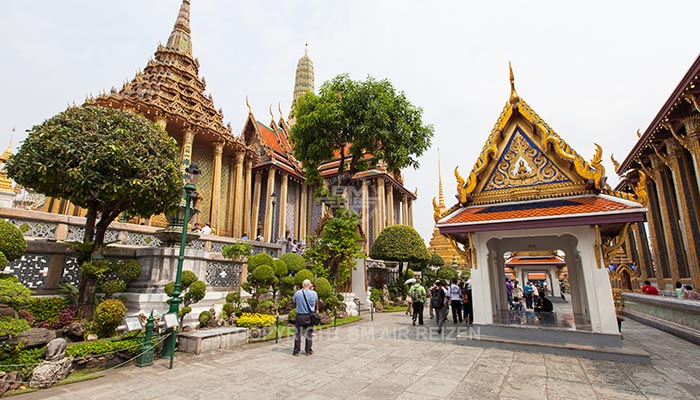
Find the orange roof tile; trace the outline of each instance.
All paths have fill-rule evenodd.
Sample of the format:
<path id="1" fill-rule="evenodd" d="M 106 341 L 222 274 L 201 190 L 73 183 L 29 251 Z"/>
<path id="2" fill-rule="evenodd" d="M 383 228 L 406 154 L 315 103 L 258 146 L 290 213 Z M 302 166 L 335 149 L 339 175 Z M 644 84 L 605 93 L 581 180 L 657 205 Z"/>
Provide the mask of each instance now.
<path id="1" fill-rule="evenodd" d="M 529 201 L 522 201 L 489 205 L 483 205 L 462 207 L 437 223 L 441 233 L 473 232 L 497 229 L 519 229 L 533 227 L 589 225 L 599 224 L 604 225 L 625 222 L 640 222 L 645 221 L 646 210 L 638 203 L 606 195 L 585 195 L 579 196 Z"/>
<path id="2" fill-rule="evenodd" d="M 283 153 L 283 150 L 274 132 L 268 127 L 262 123 L 258 121 L 256 121 L 260 132 L 262 137 L 266 144 L 276 151 Z"/>

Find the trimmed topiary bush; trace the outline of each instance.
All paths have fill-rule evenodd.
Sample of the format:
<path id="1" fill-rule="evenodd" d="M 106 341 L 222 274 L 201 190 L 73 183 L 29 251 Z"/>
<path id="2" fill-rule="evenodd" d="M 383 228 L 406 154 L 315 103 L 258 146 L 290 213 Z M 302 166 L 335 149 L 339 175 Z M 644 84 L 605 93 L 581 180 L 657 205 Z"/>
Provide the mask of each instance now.
<path id="1" fill-rule="evenodd" d="M 194 272 L 187 270 L 182 271 L 181 280 L 181 285 L 182 307 L 178 310 L 178 315 L 180 318 L 180 330 L 182 327 L 184 317 L 192 311 L 191 304 L 197 303 L 205 297 L 206 293 L 206 284 L 198 279 Z M 168 297 L 171 297 L 174 290 L 175 282 L 170 282 L 164 286 L 164 291 Z"/>
<path id="2" fill-rule="evenodd" d="M 289 273 L 295 274 L 299 271 L 306 268 L 306 262 L 304 258 L 300 255 L 295 253 L 286 253 L 279 258 L 286 264 Z"/>
<path id="3" fill-rule="evenodd" d="M 279 259 L 278 260 L 274 260 L 272 266 L 275 274 L 279 279 L 288 275 L 288 268 L 285 262 Z"/>
<path id="4" fill-rule="evenodd" d="M 114 336 L 117 328 L 126 314 L 126 307 L 119 299 L 106 299 L 97 306 L 93 315 L 93 319 L 90 323 L 90 330 L 94 333 L 98 334 L 99 337 L 110 337 Z"/>
<path id="5" fill-rule="evenodd" d="M 6 304 L 15 309 L 18 310 L 24 307 L 32 300 L 31 295 L 31 291 L 23 285 L 17 282 L 16 278 L 14 279 L 0 279 L 0 304 Z"/>
<path id="6" fill-rule="evenodd" d="M 303 282 L 306 279 L 310 279 L 308 280 L 313 281 L 313 273 L 310 271 L 306 269 L 302 269 L 296 273 L 294 278 L 295 282 L 295 284 L 299 287 L 301 287 Z"/>
<path id="7" fill-rule="evenodd" d="M 320 299 L 325 300 L 333 295 L 333 290 L 332 286 L 328 280 L 320 276 L 315 282 L 315 289 Z"/>
<path id="8" fill-rule="evenodd" d="M 0 219 L 0 254 L 3 254 L 0 258 L 0 270 L 6 266 L 8 262 L 13 261 L 21 257 L 26 252 L 27 244 L 22 233 L 19 228 L 4 219 Z"/>
<path id="9" fill-rule="evenodd" d="M 407 225 L 395 225 L 384 228 L 374 242 L 370 251 L 370 257 L 374 259 L 400 262 L 399 267 L 399 275 L 402 275 L 403 267 L 403 262 L 426 263 L 431 260 L 431 255 L 428 251 L 423 240 L 415 229 Z"/>
<path id="10" fill-rule="evenodd" d="M 274 261 L 273 257 L 268 254 L 264 253 L 260 253 L 253 256 L 248 259 L 248 273 L 252 273 L 258 266 L 265 265 L 272 266 Z"/>
<path id="11" fill-rule="evenodd" d="M 200 325 L 200 327 L 205 327 L 212 317 L 212 315 L 210 311 L 204 311 L 202 312 L 201 312 L 198 318 Z"/>

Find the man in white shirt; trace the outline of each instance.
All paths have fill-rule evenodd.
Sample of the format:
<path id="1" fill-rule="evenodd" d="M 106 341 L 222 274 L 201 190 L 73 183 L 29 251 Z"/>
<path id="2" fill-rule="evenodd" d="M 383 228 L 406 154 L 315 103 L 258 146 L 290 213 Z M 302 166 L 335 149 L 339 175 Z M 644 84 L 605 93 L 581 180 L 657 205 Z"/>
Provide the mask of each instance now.
<path id="1" fill-rule="evenodd" d="M 201 229 L 200 233 L 205 235 L 209 235 L 212 233 L 212 229 L 211 228 L 210 223 L 207 222 L 203 228 Z"/>
<path id="2" fill-rule="evenodd" d="M 451 284 L 449 288 L 449 293 L 450 303 L 452 311 L 453 323 L 456 324 L 459 322 L 462 323 L 462 316 L 461 309 L 462 311 L 461 296 L 461 289 L 457 283 L 457 278 L 453 278 L 451 281 Z"/>

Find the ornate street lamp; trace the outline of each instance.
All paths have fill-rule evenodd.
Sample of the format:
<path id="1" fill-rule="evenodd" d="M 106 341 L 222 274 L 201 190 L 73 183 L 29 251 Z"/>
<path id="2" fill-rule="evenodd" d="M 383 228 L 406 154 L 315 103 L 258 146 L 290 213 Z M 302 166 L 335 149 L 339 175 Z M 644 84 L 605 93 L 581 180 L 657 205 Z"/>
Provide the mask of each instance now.
<path id="1" fill-rule="evenodd" d="M 182 227 L 181 241 L 179 251 L 175 282 L 170 303 L 169 313 L 178 314 L 180 304 L 182 300 L 180 297 L 181 291 L 181 279 L 186 243 L 191 201 L 196 190 L 196 184 L 201 174 L 201 172 L 196 163 L 191 163 L 185 170 L 184 178 L 185 182 L 184 188 L 185 194 L 185 202 L 184 219 Z M 175 350 L 176 340 L 176 329 L 173 329 L 171 334 L 164 346 L 164 353 L 170 355 L 170 367 L 171 369 Z"/>
<path id="2" fill-rule="evenodd" d="M 270 232 L 271 243 L 275 243 L 276 242 L 275 231 L 275 208 L 277 195 L 273 192 L 271 195 L 271 205 L 272 209 L 271 216 L 272 221 L 271 222 L 271 228 L 272 232 Z"/>

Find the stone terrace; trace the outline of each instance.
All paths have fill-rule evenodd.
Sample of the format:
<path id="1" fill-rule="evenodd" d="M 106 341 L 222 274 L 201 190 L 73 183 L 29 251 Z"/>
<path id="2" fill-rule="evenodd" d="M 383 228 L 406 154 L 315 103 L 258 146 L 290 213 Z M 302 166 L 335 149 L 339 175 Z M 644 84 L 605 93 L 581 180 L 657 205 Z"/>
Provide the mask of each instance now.
<path id="1" fill-rule="evenodd" d="M 653 355 L 651 365 L 622 363 L 455 345 L 451 340 L 415 340 L 407 337 L 421 337 L 402 312 L 375 315 L 375 321 L 370 321 L 367 314 L 362 322 L 318 333 L 314 342 L 315 355 L 292 357 L 292 338 L 284 338 L 278 345 L 268 343 L 245 346 L 242 350 L 224 351 L 198 356 L 178 353 L 173 370 L 168 370 L 166 360 L 157 360 L 154 366 L 142 369 L 131 366 L 108 372 L 108 377 L 59 387 L 14 397 L 20 399 L 97 399 L 108 398 L 171 399 L 223 399 L 240 398 L 263 399 L 295 398 L 314 399 L 538 399 L 700 399 L 700 347 L 655 329 L 627 320 L 622 327 L 626 344 L 641 347 Z M 426 319 L 427 327 L 435 320 Z M 453 327 L 451 320 L 445 327 Z"/>

